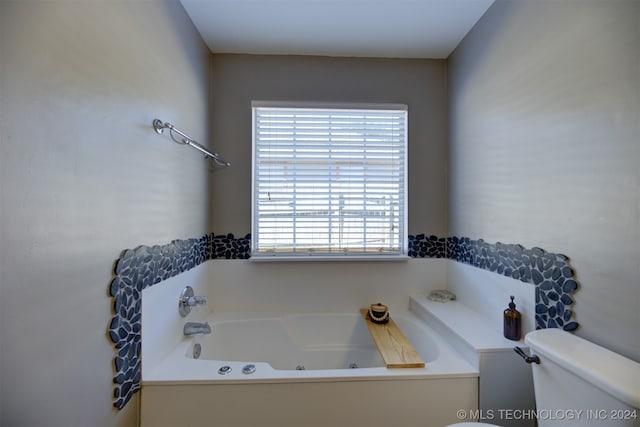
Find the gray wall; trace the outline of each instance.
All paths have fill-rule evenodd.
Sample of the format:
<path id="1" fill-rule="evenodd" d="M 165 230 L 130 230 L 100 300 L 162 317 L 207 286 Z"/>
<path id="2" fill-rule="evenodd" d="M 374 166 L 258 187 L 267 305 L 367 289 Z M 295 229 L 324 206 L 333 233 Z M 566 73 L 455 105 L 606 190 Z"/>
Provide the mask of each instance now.
<path id="1" fill-rule="evenodd" d="M 150 125 L 154 116 L 172 122 L 203 142 L 208 138 L 208 99 L 209 53 L 178 1 L 56 2 L 0 0 L 0 388 L 0 426 L 136 426 L 138 417 L 137 396 L 122 413 L 112 409 L 113 347 L 105 333 L 112 313 L 108 290 L 113 264 L 123 249 L 143 245 L 164 244 L 173 239 L 202 236 L 208 229 L 207 165 L 197 153 L 156 134 Z"/>
<path id="2" fill-rule="evenodd" d="M 575 319 L 582 325 L 577 334 L 636 360 L 640 360 L 640 200 L 640 1 L 570 1 L 509 1 L 497 0 L 449 59 L 450 151 L 450 234 L 484 238 L 488 242 L 519 243 L 528 247 L 537 246 L 569 256 L 582 286 L 575 294 Z"/>
<path id="3" fill-rule="evenodd" d="M 213 55 L 211 80 L 212 106 L 211 134 L 213 147 L 226 159 L 232 163 L 232 168 L 212 174 L 212 230 L 218 233 L 232 232 L 242 236 L 251 231 L 251 100 L 257 100 L 384 103 L 403 103 L 409 105 L 409 233 L 425 232 L 442 235 L 446 234 L 447 196 L 446 173 L 447 144 L 446 139 L 446 64 L 444 60 L 412 60 L 370 59 L 286 56 Z"/>

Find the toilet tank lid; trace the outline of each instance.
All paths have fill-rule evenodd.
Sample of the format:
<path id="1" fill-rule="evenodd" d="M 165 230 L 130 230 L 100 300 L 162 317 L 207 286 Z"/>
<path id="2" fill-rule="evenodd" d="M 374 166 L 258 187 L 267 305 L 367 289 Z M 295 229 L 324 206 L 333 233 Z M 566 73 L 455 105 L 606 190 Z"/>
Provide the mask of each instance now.
<path id="1" fill-rule="evenodd" d="M 582 378 L 610 394 L 619 400 L 635 408 L 640 408 L 640 364 L 621 355 L 563 330 L 555 328 L 550 328 L 529 332 L 525 337 L 525 344 L 529 346 L 532 352 L 540 356 L 542 365 L 545 359 L 549 359 L 568 371 Z"/>

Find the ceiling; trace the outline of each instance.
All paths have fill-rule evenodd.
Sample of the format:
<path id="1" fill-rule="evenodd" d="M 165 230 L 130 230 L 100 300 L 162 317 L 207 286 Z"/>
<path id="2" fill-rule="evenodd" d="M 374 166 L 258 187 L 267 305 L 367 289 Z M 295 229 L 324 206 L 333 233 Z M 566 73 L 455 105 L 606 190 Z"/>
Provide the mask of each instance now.
<path id="1" fill-rule="evenodd" d="M 407 58 L 447 58 L 495 0 L 180 0 L 183 6 L 208 46 L 212 53 L 275 54 Z"/>

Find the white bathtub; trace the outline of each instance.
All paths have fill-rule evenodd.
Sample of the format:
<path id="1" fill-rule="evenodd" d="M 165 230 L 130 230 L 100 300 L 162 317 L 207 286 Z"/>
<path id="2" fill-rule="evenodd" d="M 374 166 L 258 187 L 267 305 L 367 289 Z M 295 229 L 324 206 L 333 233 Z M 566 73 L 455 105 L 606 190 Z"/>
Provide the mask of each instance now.
<path id="1" fill-rule="evenodd" d="M 425 368 L 389 369 L 384 366 L 363 319 L 358 313 L 340 314 L 255 314 L 213 313 L 207 319 L 212 328 L 212 334 L 185 338 L 168 356 L 152 369 L 146 369 L 143 363 L 141 426 L 257 426 L 261 425 L 284 426 L 440 426 L 459 421 L 457 411 L 477 409 L 478 372 L 440 337 L 411 312 L 394 312 L 391 316 L 425 361 Z M 195 344 L 202 346 L 198 360 L 193 357 Z M 251 373 L 242 372 L 247 365 L 255 365 L 255 371 Z M 226 373 L 218 373 L 221 367 Z"/>

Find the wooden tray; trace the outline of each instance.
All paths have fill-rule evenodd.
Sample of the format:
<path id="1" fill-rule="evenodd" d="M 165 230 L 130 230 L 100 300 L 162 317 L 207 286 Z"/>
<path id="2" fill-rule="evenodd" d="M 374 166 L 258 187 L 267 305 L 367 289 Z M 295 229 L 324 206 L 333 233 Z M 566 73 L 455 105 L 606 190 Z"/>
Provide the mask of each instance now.
<path id="1" fill-rule="evenodd" d="M 359 310 L 366 323 L 373 339 L 385 363 L 387 368 L 422 368 L 426 365 L 417 352 L 398 327 L 391 317 L 386 324 L 377 324 L 371 321 L 368 315 L 368 309 L 364 308 Z"/>

